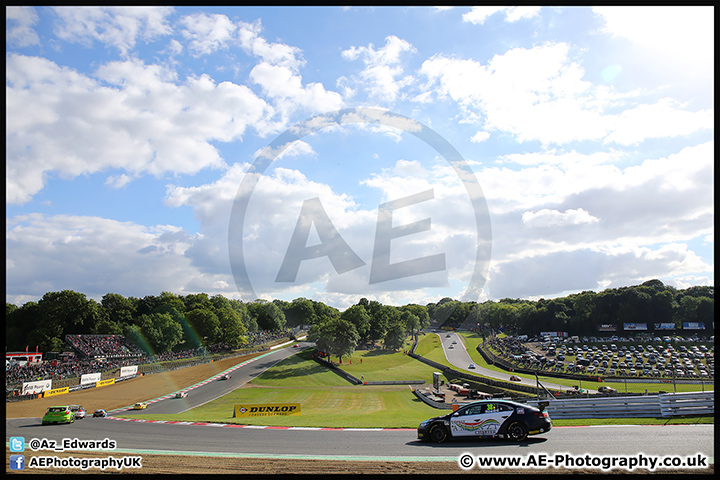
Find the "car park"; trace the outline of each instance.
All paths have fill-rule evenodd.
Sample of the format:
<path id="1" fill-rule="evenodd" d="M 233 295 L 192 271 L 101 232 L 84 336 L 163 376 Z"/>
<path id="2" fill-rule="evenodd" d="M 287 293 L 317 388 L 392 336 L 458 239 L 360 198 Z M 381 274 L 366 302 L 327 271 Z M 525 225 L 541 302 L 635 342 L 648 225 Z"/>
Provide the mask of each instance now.
<path id="1" fill-rule="evenodd" d="M 86 417 L 86 413 L 85 409 L 81 406 L 77 405 L 70 405 L 69 407 L 70 409 L 73 413 L 76 419 L 82 419 Z"/>
<path id="2" fill-rule="evenodd" d="M 147 408 L 147 404 L 143 402 L 139 402 L 135 404 L 134 403 L 133 409 L 136 410 L 146 409 Z"/>
<path id="3" fill-rule="evenodd" d="M 42 419 L 42 425 L 55 424 L 72 423 L 76 420 L 75 414 L 71 411 L 69 406 L 65 405 L 66 406 L 53 406 L 49 407 Z"/>
<path id="4" fill-rule="evenodd" d="M 524 441 L 528 436 L 546 433 L 552 429 L 552 422 L 548 413 L 544 410 L 547 404 L 542 402 L 536 407 L 508 400 L 484 400 L 468 404 L 451 413 L 426 420 L 419 425 L 417 431 L 419 440 L 427 440 L 438 443 L 457 438 L 503 438 L 518 441 Z"/>
<path id="5" fill-rule="evenodd" d="M 105 417 L 107 416 L 107 412 L 103 409 L 98 409 L 93 413 L 93 417 Z"/>

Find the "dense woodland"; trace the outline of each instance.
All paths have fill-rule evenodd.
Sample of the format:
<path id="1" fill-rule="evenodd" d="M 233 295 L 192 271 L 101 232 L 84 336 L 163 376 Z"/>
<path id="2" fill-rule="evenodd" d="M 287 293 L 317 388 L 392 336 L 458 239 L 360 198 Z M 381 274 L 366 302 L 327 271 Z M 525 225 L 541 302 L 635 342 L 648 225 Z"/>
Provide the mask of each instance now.
<path id="1" fill-rule="evenodd" d="M 461 327 L 489 331 L 534 335 L 544 331 L 564 331 L 572 335 L 596 335 L 599 325 L 615 324 L 621 333 L 622 323 L 646 323 L 650 332 L 656 323 L 674 323 L 679 331 L 683 322 L 704 322 L 706 330 L 694 331 L 703 337 L 713 335 L 714 303 L 714 287 L 696 287 L 680 290 L 664 285 L 660 280 L 650 280 L 640 285 L 606 290 L 599 292 L 586 291 L 561 298 L 531 300 L 509 299 L 479 303 L 458 301 L 448 298 L 425 305 L 388 306 L 363 298 L 344 311 L 307 299 L 242 302 L 218 295 L 192 294 L 182 296 L 167 292 L 142 298 L 128 297 L 112 293 L 106 294 L 99 303 L 81 293 L 69 290 L 47 293 L 37 302 L 28 302 L 19 307 L 6 302 L 6 351 L 24 351 L 28 346 L 33 352 L 36 346 L 43 352 L 65 350 L 65 334 L 121 334 L 145 351 L 159 353 L 222 343 L 235 347 L 242 346 L 255 331 L 275 331 L 302 325 L 310 325 L 309 338 L 317 343 L 319 349 L 340 357 L 351 354 L 359 344 L 379 344 L 390 350 L 401 348 L 407 335 L 429 326 Z"/>

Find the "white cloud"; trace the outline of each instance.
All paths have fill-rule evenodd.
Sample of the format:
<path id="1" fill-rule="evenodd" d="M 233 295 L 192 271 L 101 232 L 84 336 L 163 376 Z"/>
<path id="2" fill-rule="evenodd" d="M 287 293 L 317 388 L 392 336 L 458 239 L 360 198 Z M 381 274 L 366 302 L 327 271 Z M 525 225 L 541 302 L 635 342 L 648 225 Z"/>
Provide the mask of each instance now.
<path id="1" fill-rule="evenodd" d="M 224 163 L 212 141 L 229 142 L 240 138 L 249 126 L 264 133 L 269 129 L 273 110 L 245 86 L 224 82 L 216 85 L 208 75 L 188 79 L 184 84 L 178 84 L 174 72 L 135 60 L 109 63 L 100 67 L 93 78 L 41 58 L 11 55 L 7 59 L 7 202 L 25 203 L 43 187 L 46 174 L 54 171 L 66 178 L 88 173 L 100 172 L 109 167 L 124 169 L 129 173 L 161 175 L 165 172 L 192 174 L 209 167 L 222 167 Z"/>
<path id="2" fill-rule="evenodd" d="M 167 22 L 167 16 L 174 12 L 173 7 L 148 7 L 144 6 L 134 7 L 122 6 L 124 7 L 55 7 L 54 10 L 59 20 L 55 27 L 55 34 L 61 39 L 68 42 L 89 45 L 94 41 L 98 41 L 107 45 L 117 48 L 123 56 L 127 56 L 128 52 L 134 48 L 138 39 L 150 40 L 156 37 L 171 34 L 171 29 Z"/>
<path id="3" fill-rule="evenodd" d="M 179 228 L 167 225 L 146 226 L 96 217 L 63 215 L 50 216 L 32 214 L 8 218 L 6 234 L 6 256 L 13 260 L 6 270 L 7 279 L 6 292 L 9 297 L 35 295 L 37 300 L 46 292 L 66 288 L 82 292 L 98 301 L 106 292 L 142 297 L 164 291 L 195 293 L 187 287 L 193 282 L 210 285 L 219 280 L 220 276 L 203 273 L 192 266 L 185 253 L 197 239 Z"/>
<path id="4" fill-rule="evenodd" d="M 10 44 L 20 47 L 25 47 L 39 44 L 39 38 L 33 27 L 38 22 L 39 18 L 33 7 L 13 6 L 6 6 L 6 25 L 9 23 L 6 27 L 6 41 Z"/>
<path id="5" fill-rule="evenodd" d="M 585 224 L 586 223 L 595 223 L 600 220 L 581 208 L 577 209 L 571 209 L 561 212 L 557 210 L 546 209 L 542 209 L 536 212 L 526 212 L 522 214 L 522 223 L 529 227 L 539 227 L 543 228 Z"/>
<path id="6" fill-rule="evenodd" d="M 593 7 L 594 13 L 606 20 L 602 30 L 615 36 L 625 38 L 662 58 L 698 65 L 710 62 L 708 67 L 712 68 L 712 59 L 714 48 L 714 6 L 612 6 L 610 7 Z"/>
<path id="7" fill-rule="evenodd" d="M 190 40 L 188 48 L 195 56 L 206 55 L 223 48 L 227 48 L 233 38 L 233 34 L 237 27 L 232 22 L 227 16 L 218 14 L 213 15 L 200 13 L 183 17 L 179 22 L 186 27 L 182 33 L 185 38 Z"/>
<path id="8" fill-rule="evenodd" d="M 369 91 L 371 96 L 392 102 L 398 98 L 403 87 L 410 85 L 413 81 L 412 76 L 403 76 L 404 71 L 401 65 L 401 57 L 406 53 L 415 53 L 416 49 L 408 42 L 392 35 L 386 38 L 386 42 L 384 46 L 376 50 L 373 44 L 359 47 L 353 46 L 341 52 L 341 56 L 345 59 L 351 61 L 361 59 L 367 67 L 359 73 L 360 79 L 355 81 Z"/>
<path id="9" fill-rule="evenodd" d="M 569 46 L 564 44 L 547 44 L 528 49 L 515 48 L 493 58 L 486 64 L 442 56 L 436 56 L 424 62 L 420 71 L 434 84 L 438 84 L 440 96 L 448 96 L 470 115 L 478 115 L 484 119 L 484 129 L 512 133 L 521 142 L 537 140 L 545 144 L 561 144 L 582 140 L 603 140 L 608 143 L 629 144 L 641 142 L 650 138 L 684 135 L 713 128 L 711 111 L 686 111 L 676 102 L 661 100 L 653 104 L 623 105 L 617 114 L 619 97 L 627 99 L 629 95 L 613 96 L 605 89 L 598 89 L 583 79 L 585 71 L 568 57 Z M 606 113 L 611 107 L 614 113 Z"/>
<path id="10" fill-rule="evenodd" d="M 261 86 L 265 95 L 271 100 L 284 121 L 293 113 L 298 110 L 313 113 L 332 111 L 340 109 L 343 103 L 342 97 L 337 92 L 327 91 L 321 83 L 313 83 L 303 86 L 301 76 L 295 73 L 288 67 L 261 62 L 253 68 L 250 74 L 250 80 Z"/>
<path id="11" fill-rule="evenodd" d="M 488 17 L 500 12 L 504 12 L 505 16 L 505 21 L 510 22 L 515 22 L 524 19 L 531 18 L 538 15 L 541 7 L 518 6 L 512 7 L 478 6 L 473 6 L 470 12 L 463 14 L 463 21 L 482 25 Z"/>
<path id="12" fill-rule="evenodd" d="M 249 53 L 254 56 L 259 57 L 262 61 L 271 65 L 275 65 L 288 68 L 296 73 L 305 63 L 300 49 L 296 47 L 280 43 L 269 43 L 259 35 L 262 30 L 261 23 L 258 21 L 252 24 L 241 22 L 238 23 L 239 27 L 238 36 L 241 46 Z"/>

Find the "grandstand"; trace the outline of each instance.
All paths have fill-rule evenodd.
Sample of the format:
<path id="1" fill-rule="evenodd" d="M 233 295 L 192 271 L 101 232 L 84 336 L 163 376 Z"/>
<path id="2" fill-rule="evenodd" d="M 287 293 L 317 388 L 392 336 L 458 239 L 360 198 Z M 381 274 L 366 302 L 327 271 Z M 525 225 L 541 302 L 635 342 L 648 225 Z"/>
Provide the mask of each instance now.
<path id="1" fill-rule="evenodd" d="M 143 352 L 139 349 L 127 341 L 124 335 L 91 335 L 69 334 L 65 336 L 66 343 L 73 348 L 79 359 L 106 359 L 110 360 L 135 358 L 143 356 Z"/>

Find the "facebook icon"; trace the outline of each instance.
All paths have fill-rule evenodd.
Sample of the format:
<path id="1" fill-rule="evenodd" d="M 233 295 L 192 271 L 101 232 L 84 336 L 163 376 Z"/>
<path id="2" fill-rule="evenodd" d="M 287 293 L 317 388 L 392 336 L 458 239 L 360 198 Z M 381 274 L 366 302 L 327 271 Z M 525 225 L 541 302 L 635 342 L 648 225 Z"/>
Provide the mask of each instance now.
<path id="1" fill-rule="evenodd" d="M 12 455 L 11 454 L 9 463 L 10 465 L 10 469 L 13 470 L 24 470 L 25 464 L 24 455 Z"/>

